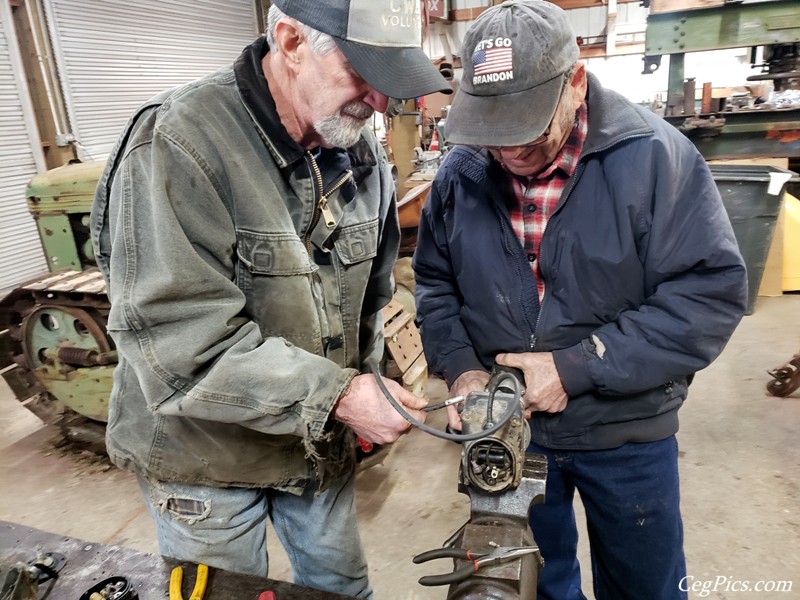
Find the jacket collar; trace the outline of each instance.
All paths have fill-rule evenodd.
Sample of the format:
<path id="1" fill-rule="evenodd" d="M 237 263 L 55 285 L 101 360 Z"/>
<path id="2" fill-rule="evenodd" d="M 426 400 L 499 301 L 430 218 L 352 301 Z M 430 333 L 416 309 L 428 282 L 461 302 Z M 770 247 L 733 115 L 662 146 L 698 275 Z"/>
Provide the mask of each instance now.
<path id="1" fill-rule="evenodd" d="M 264 141 L 280 167 L 285 167 L 303 158 L 306 150 L 292 139 L 281 122 L 267 84 L 261 64 L 263 57 L 270 51 L 265 36 L 262 36 L 245 48 L 234 64 L 233 68 L 239 93 L 245 106 L 252 117 Z M 364 171 L 376 165 L 377 161 L 367 141 L 362 138 L 356 144 L 347 150 L 350 165 L 353 169 L 356 181 L 360 181 Z M 340 148 L 315 150 L 315 155 L 345 154 Z M 328 162 L 344 168 L 347 163 L 343 155 L 336 158 L 328 158 Z"/>
<path id="2" fill-rule="evenodd" d="M 304 149 L 291 138 L 279 118 L 260 63 L 269 50 L 265 36 L 262 36 L 245 48 L 234 64 L 233 68 L 239 93 L 245 106 L 249 112 L 278 164 L 283 167 L 296 161 L 304 155 Z"/>
<path id="3" fill-rule="evenodd" d="M 654 134 L 654 129 L 639 112 L 637 108 L 617 92 L 604 88 L 593 74 L 587 72 L 588 80 L 587 102 L 589 113 L 589 124 L 587 136 L 583 149 L 582 156 L 609 148 L 626 139 Z"/>

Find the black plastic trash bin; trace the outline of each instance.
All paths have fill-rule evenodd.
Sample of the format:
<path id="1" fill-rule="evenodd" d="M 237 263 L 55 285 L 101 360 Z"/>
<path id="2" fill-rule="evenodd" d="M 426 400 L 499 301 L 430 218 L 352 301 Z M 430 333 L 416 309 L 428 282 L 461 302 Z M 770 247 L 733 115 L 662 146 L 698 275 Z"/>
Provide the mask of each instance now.
<path id="1" fill-rule="evenodd" d="M 715 164 L 709 166 L 722 198 L 748 271 L 748 297 L 746 314 L 752 314 L 773 236 L 777 219 L 783 200 L 787 182 L 800 180 L 796 173 L 773 166 L 761 165 L 739 165 Z"/>

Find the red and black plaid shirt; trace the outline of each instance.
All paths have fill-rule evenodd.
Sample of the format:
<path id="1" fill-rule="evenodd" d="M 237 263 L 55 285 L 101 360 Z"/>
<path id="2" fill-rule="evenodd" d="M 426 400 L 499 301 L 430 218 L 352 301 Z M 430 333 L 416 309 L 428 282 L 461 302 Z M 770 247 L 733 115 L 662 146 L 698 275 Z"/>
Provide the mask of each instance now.
<path id="1" fill-rule="evenodd" d="M 528 257 L 537 285 L 540 303 L 544 294 L 544 282 L 541 276 L 538 259 L 540 244 L 550 216 L 555 209 L 569 178 L 573 174 L 585 141 L 588 127 L 588 112 L 585 101 L 577 111 L 574 127 L 565 144 L 549 167 L 537 175 L 529 177 L 519 177 L 509 174 L 515 198 L 510 207 L 510 215 L 512 226 Z"/>

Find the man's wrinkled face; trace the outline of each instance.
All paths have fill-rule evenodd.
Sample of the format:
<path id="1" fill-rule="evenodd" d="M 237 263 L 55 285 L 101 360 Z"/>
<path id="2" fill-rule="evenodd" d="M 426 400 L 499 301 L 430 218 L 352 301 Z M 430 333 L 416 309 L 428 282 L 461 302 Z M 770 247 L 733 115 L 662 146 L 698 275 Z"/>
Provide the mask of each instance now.
<path id="1" fill-rule="evenodd" d="M 353 145 L 359 138 L 361 129 L 367 124 L 375 112 L 385 112 L 389 99 L 375 90 L 360 77 L 337 49 L 323 56 L 316 56 L 317 64 L 314 70 L 317 75 L 317 84 L 311 104 L 313 127 L 322 139 L 322 145 L 326 147 L 339 147 L 346 148 Z"/>
<path id="2" fill-rule="evenodd" d="M 576 113 L 584 97 L 585 71 L 581 66 L 576 72 L 570 73 L 567 77 L 551 122 L 544 134 L 526 144 L 515 146 L 485 146 L 506 171 L 515 175 L 525 177 L 536 175 L 549 167 L 565 144 L 574 126 Z"/>

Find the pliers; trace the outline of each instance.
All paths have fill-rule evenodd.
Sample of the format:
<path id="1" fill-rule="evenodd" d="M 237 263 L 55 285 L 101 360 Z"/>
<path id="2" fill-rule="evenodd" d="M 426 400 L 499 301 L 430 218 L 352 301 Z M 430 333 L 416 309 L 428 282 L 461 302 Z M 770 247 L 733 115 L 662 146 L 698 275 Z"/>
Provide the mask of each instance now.
<path id="1" fill-rule="evenodd" d="M 208 566 L 204 564 L 198 564 L 195 585 L 189 600 L 202 600 L 206 587 L 208 576 Z M 183 569 L 180 565 L 172 569 L 170 580 L 169 591 L 169 600 L 183 600 L 181 586 L 182 588 Z"/>
<path id="2" fill-rule="evenodd" d="M 424 586 L 434 586 L 451 584 L 465 580 L 484 566 L 492 564 L 507 562 L 528 554 L 539 552 L 538 546 L 525 546 L 523 547 L 498 547 L 489 552 L 474 552 L 465 549 L 445 548 L 439 548 L 421 553 L 413 558 L 415 565 L 431 560 L 441 558 L 453 558 L 471 561 L 469 563 L 447 574 L 423 576 L 419 579 L 419 583 Z"/>

